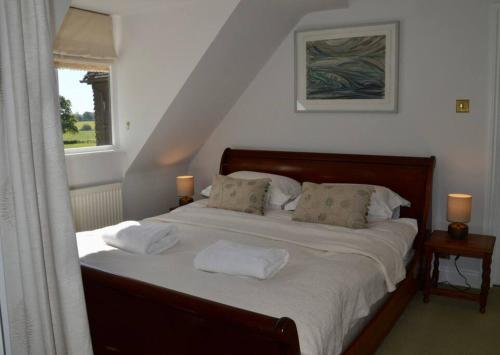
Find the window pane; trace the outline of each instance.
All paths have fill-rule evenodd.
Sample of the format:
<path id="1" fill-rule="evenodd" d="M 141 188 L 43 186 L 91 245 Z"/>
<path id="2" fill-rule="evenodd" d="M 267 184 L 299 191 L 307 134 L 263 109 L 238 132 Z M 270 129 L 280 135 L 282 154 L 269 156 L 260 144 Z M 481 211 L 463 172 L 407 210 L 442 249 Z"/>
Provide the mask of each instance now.
<path id="1" fill-rule="evenodd" d="M 58 69 L 60 102 L 61 109 L 60 113 L 61 123 L 65 148 L 78 148 L 112 144 L 112 137 L 109 88 L 109 73 L 99 72 L 88 72 L 83 70 L 63 69 Z"/>

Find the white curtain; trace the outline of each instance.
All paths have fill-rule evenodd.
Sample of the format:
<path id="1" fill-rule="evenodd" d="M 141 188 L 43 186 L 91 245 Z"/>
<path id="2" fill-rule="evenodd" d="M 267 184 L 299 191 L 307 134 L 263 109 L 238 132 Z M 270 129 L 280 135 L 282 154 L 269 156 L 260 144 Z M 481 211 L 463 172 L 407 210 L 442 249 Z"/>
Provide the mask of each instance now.
<path id="1" fill-rule="evenodd" d="M 70 206 L 59 117 L 56 80 L 52 57 L 53 28 L 49 0 L 0 0 L 0 241 L 6 288 L 6 298 L 11 354 L 19 355 L 28 354 L 92 354 Z"/>

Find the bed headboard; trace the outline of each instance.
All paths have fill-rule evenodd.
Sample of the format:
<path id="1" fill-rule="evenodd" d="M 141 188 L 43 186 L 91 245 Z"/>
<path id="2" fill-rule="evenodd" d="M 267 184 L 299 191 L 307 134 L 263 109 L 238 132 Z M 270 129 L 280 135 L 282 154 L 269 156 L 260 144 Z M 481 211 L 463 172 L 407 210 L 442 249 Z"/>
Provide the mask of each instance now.
<path id="1" fill-rule="evenodd" d="M 281 151 L 249 150 L 243 150 L 227 148 L 222 155 L 220 167 L 220 174 L 226 175 L 237 171 L 246 170 L 264 172 L 287 176 L 302 182 L 306 181 L 320 183 L 326 182 L 333 183 L 354 183 L 380 185 L 389 188 L 411 202 L 411 207 L 401 209 L 401 217 L 417 218 L 419 226 L 419 234 L 415 241 L 415 246 L 420 250 L 427 234 L 426 230 L 431 226 L 431 215 L 432 183 L 435 157 L 414 157 L 313 153 Z"/>

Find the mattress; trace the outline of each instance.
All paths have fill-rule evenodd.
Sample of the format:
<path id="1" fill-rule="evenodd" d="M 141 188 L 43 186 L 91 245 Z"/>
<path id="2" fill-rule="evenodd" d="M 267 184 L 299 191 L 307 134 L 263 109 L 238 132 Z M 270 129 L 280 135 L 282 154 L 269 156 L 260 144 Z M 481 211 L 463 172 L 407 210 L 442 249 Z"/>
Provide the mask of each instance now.
<path id="1" fill-rule="evenodd" d="M 275 317 L 289 316 L 296 322 L 302 354 L 339 354 L 345 346 L 357 333 L 360 322 L 369 317 L 375 306 L 391 289 L 391 285 L 400 281 L 404 276 L 400 270 L 405 268 L 404 257 L 410 249 L 417 231 L 415 221 L 403 219 L 372 224 L 367 229 L 354 232 L 345 228 L 319 225 L 291 221 L 291 213 L 280 210 L 270 210 L 263 216 L 248 215 L 236 212 L 206 208 L 206 201 L 201 201 L 149 220 L 159 223 L 173 223 L 178 224 L 179 244 L 160 255 L 146 255 L 130 254 L 106 245 L 102 240 L 100 230 L 77 234 L 79 251 L 82 263 L 107 272 L 139 280 L 225 304 Z M 290 257 L 288 265 L 270 280 L 259 280 L 205 272 L 194 269 L 193 260 L 197 253 L 221 238 L 254 246 L 287 248 Z"/>

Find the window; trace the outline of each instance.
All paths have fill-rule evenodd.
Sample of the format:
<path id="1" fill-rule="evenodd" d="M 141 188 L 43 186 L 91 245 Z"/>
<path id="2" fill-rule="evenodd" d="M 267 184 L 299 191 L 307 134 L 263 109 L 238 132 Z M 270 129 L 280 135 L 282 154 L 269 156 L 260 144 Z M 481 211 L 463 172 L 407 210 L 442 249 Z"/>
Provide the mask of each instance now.
<path id="1" fill-rule="evenodd" d="M 55 39 L 53 49 L 55 67 L 58 71 L 60 102 L 60 117 L 65 149 L 72 148 L 88 148 L 98 146 L 113 145 L 110 93 L 110 67 L 116 57 L 114 46 L 112 23 L 112 18 L 108 15 L 80 9 L 70 8 L 67 13 Z"/>
<path id="2" fill-rule="evenodd" d="M 81 148 L 108 145 L 112 145 L 112 127 L 109 82 L 110 75 L 109 72 L 90 71 L 74 69 L 59 68 L 58 72 L 60 103 L 60 115 L 65 149 L 72 148 Z"/>

